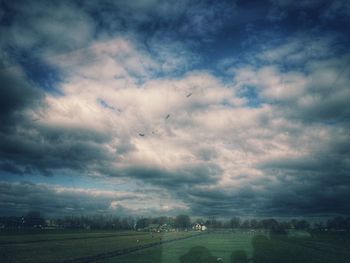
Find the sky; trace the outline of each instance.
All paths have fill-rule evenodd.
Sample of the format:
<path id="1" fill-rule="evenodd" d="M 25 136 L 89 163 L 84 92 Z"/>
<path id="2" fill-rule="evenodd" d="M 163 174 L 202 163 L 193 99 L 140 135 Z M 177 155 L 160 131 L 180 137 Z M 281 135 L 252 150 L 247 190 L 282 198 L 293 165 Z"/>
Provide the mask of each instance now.
<path id="1" fill-rule="evenodd" d="M 0 7 L 0 216 L 21 215 L 33 209 L 49 216 L 108 214 L 123 216 L 172 216 L 182 213 L 197 217 L 214 216 L 228 218 L 233 216 L 270 217 L 317 217 L 350 214 L 350 2 L 346 0 L 284 0 L 242 1 L 176 0 L 22 1 L 2 0 Z"/>

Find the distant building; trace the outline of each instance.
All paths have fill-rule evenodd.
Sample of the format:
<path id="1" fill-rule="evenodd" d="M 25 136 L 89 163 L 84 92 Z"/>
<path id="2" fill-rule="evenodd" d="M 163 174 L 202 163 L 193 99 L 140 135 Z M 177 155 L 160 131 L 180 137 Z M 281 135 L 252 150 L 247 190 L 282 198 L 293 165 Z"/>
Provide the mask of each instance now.
<path id="1" fill-rule="evenodd" d="M 164 232 L 170 232 L 175 231 L 170 225 L 166 224 L 149 224 L 151 225 L 147 225 L 149 226 L 143 229 L 146 230 L 150 232 L 159 232 L 157 233 Z"/>
<path id="2" fill-rule="evenodd" d="M 160 225 L 158 224 L 149 224 L 147 228 L 145 229 L 151 232 L 158 232 Z"/>
<path id="3" fill-rule="evenodd" d="M 48 220 L 45 220 L 45 226 L 42 228 L 47 229 L 58 229 L 59 227 L 54 220 L 50 219 L 46 219 Z"/>
<path id="4" fill-rule="evenodd" d="M 197 230 L 197 231 L 201 230 L 201 225 L 197 223 L 198 224 L 195 224 L 192 228 L 193 230 Z"/>
<path id="5" fill-rule="evenodd" d="M 203 224 L 196 223 L 192 228 L 193 230 L 198 231 L 204 231 L 208 228 Z"/>

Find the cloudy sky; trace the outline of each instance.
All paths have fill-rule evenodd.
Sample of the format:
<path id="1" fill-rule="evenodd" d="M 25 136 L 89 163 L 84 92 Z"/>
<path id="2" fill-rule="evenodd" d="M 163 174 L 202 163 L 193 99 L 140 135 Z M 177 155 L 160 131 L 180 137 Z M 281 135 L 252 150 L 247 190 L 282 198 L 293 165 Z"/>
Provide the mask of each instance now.
<path id="1" fill-rule="evenodd" d="M 254 1 L 165 0 L 39 1 L 18 1 L 2 0 L 0 7 L 0 215 L 19 215 L 29 210 L 38 210 L 49 216 L 77 215 L 103 213 L 119 215 L 173 215 L 184 213 L 194 216 L 320 216 L 350 213 L 350 2 L 346 0 L 276 0 Z"/>

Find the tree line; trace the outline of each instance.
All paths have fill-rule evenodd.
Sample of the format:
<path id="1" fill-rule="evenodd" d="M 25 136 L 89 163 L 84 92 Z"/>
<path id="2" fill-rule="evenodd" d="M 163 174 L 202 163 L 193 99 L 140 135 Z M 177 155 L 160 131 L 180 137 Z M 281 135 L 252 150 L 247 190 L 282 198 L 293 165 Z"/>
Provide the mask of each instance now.
<path id="1" fill-rule="evenodd" d="M 322 222 L 312 223 L 305 219 L 277 220 L 273 218 L 261 219 L 256 218 L 246 219 L 242 219 L 238 217 L 233 217 L 227 220 L 218 219 L 214 217 L 209 217 L 205 219 L 198 218 L 194 219 L 187 215 L 181 214 L 175 217 L 159 216 L 161 217 L 133 217 L 129 216 L 121 217 L 113 215 L 71 216 L 66 216 L 62 218 L 54 219 L 45 218 L 40 212 L 35 211 L 31 211 L 20 217 L 4 217 L 0 218 L 0 228 L 50 228 L 79 229 L 103 229 L 126 230 L 144 230 L 153 225 L 165 225 L 173 229 L 190 230 L 194 224 L 204 225 L 209 229 L 266 229 L 273 230 L 277 232 L 287 229 L 296 229 L 305 230 L 309 229 L 324 230 L 343 230 L 350 231 L 350 217 L 335 217 Z"/>

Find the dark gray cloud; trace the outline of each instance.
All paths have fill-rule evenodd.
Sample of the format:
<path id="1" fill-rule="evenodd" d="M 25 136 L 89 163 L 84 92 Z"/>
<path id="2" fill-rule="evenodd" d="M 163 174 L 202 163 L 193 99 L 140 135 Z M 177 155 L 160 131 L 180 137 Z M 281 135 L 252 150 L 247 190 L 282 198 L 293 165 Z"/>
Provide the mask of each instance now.
<path id="1" fill-rule="evenodd" d="M 30 7 L 26 1 L 2 1 L 2 6 L 5 11 L 0 28 L 1 34 L 7 37 L 1 39 L 0 44 L 7 51 L 21 56 L 23 51 L 30 51 L 30 55 L 53 55 L 57 53 L 65 52 L 86 46 L 93 37 L 95 24 L 88 14 L 80 10 L 74 1 L 40 1 L 31 1 Z M 23 57 L 18 58 L 23 60 Z"/>
<path id="2" fill-rule="evenodd" d="M 0 118 L 2 124 L 0 128 L 0 147 L 1 167 L 6 171 L 13 171 L 16 173 L 24 173 L 27 171 L 36 170 L 45 174 L 49 174 L 51 169 L 60 169 L 68 168 L 84 170 L 89 169 L 87 163 L 95 165 L 109 159 L 101 145 L 110 139 L 109 135 L 92 130 L 87 129 L 52 126 L 40 124 L 40 118 L 45 118 L 37 114 L 45 110 L 45 93 L 40 89 L 36 87 L 16 68 L 0 71 L 0 80 L 2 84 L 0 88 Z"/>
<path id="3" fill-rule="evenodd" d="M 74 215 L 78 216 L 85 215 L 108 214 L 118 216 L 159 216 L 166 215 L 173 216 L 186 211 L 186 207 L 179 205 L 170 199 L 166 192 L 158 189 L 137 189 L 133 191 L 119 191 L 65 187 L 49 184 L 37 184 L 23 181 L 19 182 L 6 182 L 0 181 L 0 216 L 16 215 L 18 216 L 23 215 L 32 210 L 39 211 L 48 217 L 61 217 Z M 165 206 L 159 206 L 159 202 L 163 202 Z"/>
<path id="4" fill-rule="evenodd" d="M 17 120 L 21 122 L 21 118 L 23 118 L 23 111 L 29 108 L 35 110 L 42 106 L 43 92 L 30 84 L 26 79 L 24 74 L 22 73 L 20 69 L 14 67 L 14 68 L 0 70 L 0 79 L 1 83 L 0 94 L 0 116 L 2 124 L 1 128 L 4 128 L 8 125 L 14 126 Z"/>
<path id="5" fill-rule="evenodd" d="M 193 185 L 204 185 L 214 183 L 216 183 L 222 174 L 222 169 L 218 165 L 211 163 L 204 163 L 196 165 L 185 165 L 178 168 L 174 168 L 170 169 L 165 167 L 158 167 L 155 165 L 143 165 L 136 164 L 118 168 L 111 166 L 101 166 L 98 170 L 100 173 L 114 177 L 122 177 L 139 180 L 151 186 L 163 187 L 168 190 L 176 192 L 180 187 L 190 187 Z"/>
<path id="6" fill-rule="evenodd" d="M 82 189 L 66 188 L 42 184 L 35 184 L 27 182 L 12 183 L 8 182 L 0 182 L 0 213 L 2 216 L 7 215 L 22 215 L 31 210 L 41 211 L 44 215 L 51 216 L 61 216 L 76 214 L 74 215 L 104 213 L 111 213 L 119 215 L 127 215 L 134 212 L 121 204 L 113 206 L 113 202 L 122 202 L 125 200 L 131 201 L 140 199 L 140 197 L 133 193 L 115 193 L 108 191 L 86 190 Z"/>
<path id="7" fill-rule="evenodd" d="M 258 164 L 258 167 L 263 170 L 269 176 L 278 180 L 278 184 L 269 189 L 272 198 L 265 204 L 272 213 L 281 214 L 309 214 L 349 214 L 349 204 L 344 200 L 349 200 L 350 196 L 350 180 L 348 176 L 350 170 L 349 153 L 350 144 L 349 143 L 349 134 L 339 134 L 327 142 L 321 142 L 313 151 L 305 156 L 290 158 L 278 158 Z"/>
<path id="8" fill-rule="evenodd" d="M 86 171 L 90 165 L 95 165 L 110 159 L 105 152 L 102 146 L 92 141 L 85 141 L 80 138 L 76 140 L 72 139 L 71 140 L 63 138 L 55 137 L 56 132 L 72 135 L 70 131 L 65 129 L 62 129 L 53 133 L 41 133 L 35 137 L 25 133 L 17 134 L 19 133 L 3 135 L 1 143 L 1 156 L 3 160 L 11 160 L 16 162 L 20 166 L 29 167 L 45 174 L 54 169 L 65 169 L 63 168 L 77 169 L 82 171 Z M 30 132 L 41 132 L 40 128 L 36 130 L 31 129 Z M 84 133 L 83 129 L 80 133 Z"/>
<path id="9" fill-rule="evenodd" d="M 346 175 L 342 174 L 335 176 L 332 174 L 328 174 L 323 177 L 316 172 L 307 173 L 299 171 L 298 172 L 269 170 L 272 178 L 278 178 L 276 183 L 276 179 L 259 183 L 255 182 L 254 186 L 239 187 L 236 189 L 227 190 L 218 188 L 212 189 L 208 188 L 196 189 L 196 188 L 186 191 L 186 198 L 190 204 L 190 208 L 194 214 L 205 216 L 215 215 L 220 216 L 229 217 L 233 215 L 250 216 L 296 216 L 300 215 L 307 216 L 320 216 L 341 214 L 348 215 L 350 207 L 348 202 L 344 202 L 344 200 L 349 200 L 349 180 L 345 179 Z"/>
<path id="10" fill-rule="evenodd" d="M 340 19 L 349 14 L 349 6 L 347 0 L 337 0 L 333 1 L 321 0 L 303 0 L 299 1 L 283 0 L 269 0 L 271 3 L 271 14 L 274 14 L 273 18 L 285 19 L 289 16 L 296 15 L 296 19 L 302 20 L 307 18 L 307 16 L 302 14 L 306 12 L 316 20 L 319 19 L 323 20 L 324 22 L 328 22 L 333 19 L 336 13 Z M 307 23 L 307 20 L 304 20 L 304 23 Z"/>
<path id="11" fill-rule="evenodd" d="M 191 209 L 195 215 L 196 214 L 203 216 L 210 216 L 212 215 L 222 217 L 232 217 L 233 215 L 244 216 L 250 215 L 251 216 L 261 215 L 265 209 L 264 204 L 266 197 L 263 193 L 259 193 L 248 186 L 246 186 L 239 189 L 231 189 L 231 190 L 216 188 L 199 188 L 189 189 L 187 197 L 191 204 Z"/>

